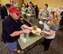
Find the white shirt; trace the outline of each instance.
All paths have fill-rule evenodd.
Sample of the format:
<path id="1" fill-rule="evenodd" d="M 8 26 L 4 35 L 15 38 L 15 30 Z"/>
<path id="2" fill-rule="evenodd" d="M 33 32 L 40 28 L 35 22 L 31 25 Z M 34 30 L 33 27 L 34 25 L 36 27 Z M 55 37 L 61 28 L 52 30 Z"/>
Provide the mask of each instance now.
<path id="1" fill-rule="evenodd" d="M 55 34 L 49 36 L 45 34 L 43 34 L 43 37 L 47 39 L 54 39 L 55 38 Z M 45 22 L 44 24 L 44 31 L 49 31 L 50 29 L 50 28 Z"/>

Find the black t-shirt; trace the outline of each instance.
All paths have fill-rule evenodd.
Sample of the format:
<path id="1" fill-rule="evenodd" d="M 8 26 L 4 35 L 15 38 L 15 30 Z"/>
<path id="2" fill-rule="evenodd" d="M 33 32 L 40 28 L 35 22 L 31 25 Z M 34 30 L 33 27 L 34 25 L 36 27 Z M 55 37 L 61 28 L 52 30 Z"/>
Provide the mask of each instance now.
<path id="1" fill-rule="evenodd" d="M 14 21 L 12 17 L 10 16 L 9 16 L 3 20 L 2 25 L 2 30 L 3 28 L 2 33 L 2 39 L 6 42 L 13 42 L 18 40 L 16 39 L 18 39 L 20 35 L 15 37 L 12 37 L 9 35 L 15 31 L 18 31 L 22 29 L 20 28 L 23 24 L 20 20 Z"/>

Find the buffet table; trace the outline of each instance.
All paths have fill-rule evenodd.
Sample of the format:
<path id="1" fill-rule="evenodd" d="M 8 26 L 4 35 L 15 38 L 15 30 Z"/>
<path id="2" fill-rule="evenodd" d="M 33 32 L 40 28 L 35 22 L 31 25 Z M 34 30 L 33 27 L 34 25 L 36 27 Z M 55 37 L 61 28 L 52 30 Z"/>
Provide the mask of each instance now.
<path id="1" fill-rule="evenodd" d="M 21 51 L 21 52 L 26 54 L 27 51 L 31 49 L 35 46 L 43 42 L 44 38 L 43 40 L 43 35 L 42 34 L 40 35 L 36 35 L 32 34 L 28 35 L 29 37 L 25 39 L 27 40 L 23 40 L 23 36 L 26 36 L 23 34 L 21 34 L 19 40 L 18 38 L 18 43 L 20 47 Z M 39 24 L 39 21 L 36 19 L 34 19 L 34 22 L 36 26 L 37 24 L 38 28 L 43 29 L 43 25 Z M 29 24 L 31 24 L 29 22 L 23 22 L 28 25 Z M 31 25 L 31 26 L 32 26 L 33 25 Z M 30 26 L 30 25 L 29 25 L 29 26 Z"/>
<path id="2" fill-rule="evenodd" d="M 24 52 L 26 54 L 27 51 L 31 49 L 35 46 L 43 41 L 43 37 L 42 39 L 43 36 L 42 35 L 38 36 L 32 36 L 34 35 L 29 36 L 29 37 L 26 41 L 25 43 L 21 38 L 23 37 L 23 34 L 21 34 L 19 39 L 18 40 L 19 45 L 23 54 Z"/>

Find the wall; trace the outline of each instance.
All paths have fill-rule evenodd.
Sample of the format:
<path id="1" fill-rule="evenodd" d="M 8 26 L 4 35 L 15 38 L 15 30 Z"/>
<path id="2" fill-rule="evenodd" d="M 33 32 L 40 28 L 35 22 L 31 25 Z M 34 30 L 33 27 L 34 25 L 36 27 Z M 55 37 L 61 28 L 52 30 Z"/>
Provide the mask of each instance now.
<path id="1" fill-rule="evenodd" d="M 21 7 L 23 2 L 25 1 L 22 0 L 16 0 L 17 3 L 19 7 Z"/>
<path id="2" fill-rule="evenodd" d="M 7 3 L 9 3 L 9 0 L 1 0 L 1 4 L 4 5 Z"/>
<path id="3" fill-rule="evenodd" d="M 1 4 L 1 0 L 0 0 L 0 4 Z"/>
<path id="4" fill-rule="evenodd" d="M 24 0 L 25 4 L 26 3 L 29 3 L 31 1 L 35 4 L 37 4 L 39 8 L 43 8 L 43 5 L 46 3 L 50 6 L 48 7 L 52 7 L 63 6 L 63 0 Z M 10 2 L 10 0 L 0 0 L 0 2 L 2 5 L 6 5 L 5 4 Z M 23 0 L 13 0 L 16 1 L 19 6 L 21 6 L 23 1 Z"/>
<path id="5" fill-rule="evenodd" d="M 31 1 L 35 4 L 33 5 L 37 4 L 39 8 L 43 8 L 43 6 L 46 2 L 49 6 L 50 7 L 52 7 L 63 6 L 63 0 L 24 0 L 25 3 L 29 3 Z"/>
<path id="6" fill-rule="evenodd" d="M 3 5 L 7 4 L 5 3 L 10 3 L 10 1 L 15 1 L 19 7 L 20 7 L 23 1 L 24 0 L 0 0 L 0 3 Z"/>

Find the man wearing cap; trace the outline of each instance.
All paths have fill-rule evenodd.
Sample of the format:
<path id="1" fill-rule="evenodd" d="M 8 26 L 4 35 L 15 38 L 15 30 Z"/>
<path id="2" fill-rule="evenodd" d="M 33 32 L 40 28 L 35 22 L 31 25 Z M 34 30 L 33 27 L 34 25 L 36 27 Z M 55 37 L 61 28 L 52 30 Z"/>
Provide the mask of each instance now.
<path id="1" fill-rule="evenodd" d="M 31 31 L 30 30 L 33 28 L 31 27 L 29 27 L 21 22 L 19 19 L 20 11 L 14 6 L 10 6 L 9 11 L 9 16 L 3 20 L 2 25 L 2 38 L 6 44 L 6 46 L 9 50 L 13 51 L 11 50 L 16 51 L 17 51 L 17 39 L 19 38 L 20 34 L 26 33 Z M 21 27 L 25 28 L 25 30 L 22 30 Z"/>

